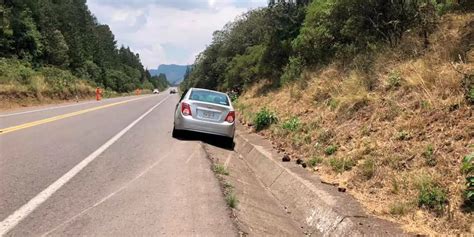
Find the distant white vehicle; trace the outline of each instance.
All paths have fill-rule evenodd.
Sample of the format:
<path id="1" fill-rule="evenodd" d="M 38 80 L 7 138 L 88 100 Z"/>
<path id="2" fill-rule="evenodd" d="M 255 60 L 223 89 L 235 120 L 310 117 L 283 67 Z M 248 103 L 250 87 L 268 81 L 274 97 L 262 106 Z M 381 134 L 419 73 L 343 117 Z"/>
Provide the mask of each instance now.
<path id="1" fill-rule="evenodd" d="M 159 90 L 158 89 L 154 89 L 153 92 L 153 94 L 158 94 L 159 92 Z"/>

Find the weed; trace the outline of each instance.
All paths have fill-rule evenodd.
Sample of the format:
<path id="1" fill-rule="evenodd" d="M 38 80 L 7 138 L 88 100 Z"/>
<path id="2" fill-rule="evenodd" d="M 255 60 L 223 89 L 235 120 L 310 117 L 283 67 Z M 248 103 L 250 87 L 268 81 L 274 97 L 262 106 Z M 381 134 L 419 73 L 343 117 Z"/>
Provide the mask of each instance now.
<path id="1" fill-rule="evenodd" d="M 411 138 L 409 133 L 407 131 L 403 130 L 401 131 L 399 131 L 396 135 L 395 137 L 396 139 L 401 141 L 408 140 Z"/>
<path id="2" fill-rule="evenodd" d="M 470 154 L 465 156 L 462 161 L 461 172 L 461 173 L 466 175 L 473 174 L 474 174 L 474 152 Z"/>
<path id="3" fill-rule="evenodd" d="M 355 164 L 355 162 L 353 159 L 349 158 L 331 158 L 329 161 L 329 163 L 333 170 L 339 173 L 352 169 L 352 168 Z"/>
<path id="4" fill-rule="evenodd" d="M 396 88 L 400 87 L 402 79 L 399 72 L 395 71 L 394 71 L 389 74 L 387 84 L 388 82 L 388 89 Z"/>
<path id="5" fill-rule="evenodd" d="M 395 202 L 391 204 L 389 208 L 390 208 L 389 213 L 393 215 L 402 216 L 407 214 L 411 208 L 412 208 L 410 203 L 400 202 Z"/>
<path id="6" fill-rule="evenodd" d="M 308 163 L 310 167 L 314 167 L 323 162 L 323 158 L 319 157 L 315 157 L 311 158 L 308 162 Z"/>
<path id="7" fill-rule="evenodd" d="M 329 106 L 331 110 L 335 110 L 338 106 L 340 102 L 338 100 L 331 98 L 328 102 L 328 106 Z"/>
<path id="8" fill-rule="evenodd" d="M 461 166 L 461 170 L 462 174 L 466 175 L 466 189 L 464 193 L 464 195 L 465 205 L 471 209 L 473 208 L 474 202 L 474 152 L 468 155 L 467 155 L 463 158 Z"/>
<path id="9" fill-rule="evenodd" d="M 391 192 L 394 194 L 398 194 L 400 190 L 400 186 L 398 180 L 396 178 L 392 178 L 392 188 Z"/>
<path id="10" fill-rule="evenodd" d="M 229 175 L 229 173 L 225 167 L 226 166 L 224 166 L 220 164 L 214 164 L 213 166 L 213 170 L 216 174 L 225 175 Z"/>
<path id="11" fill-rule="evenodd" d="M 254 120 L 254 124 L 257 131 L 259 131 L 269 127 L 272 124 L 276 123 L 278 120 L 278 119 L 274 112 L 269 111 L 268 109 L 264 107 L 257 113 Z"/>
<path id="12" fill-rule="evenodd" d="M 328 145 L 330 146 L 326 147 L 325 151 L 324 151 L 326 155 L 329 155 L 327 156 L 334 154 L 337 150 L 337 146 L 335 145 Z"/>
<path id="13" fill-rule="evenodd" d="M 301 123 L 298 117 L 292 117 L 292 118 L 286 121 L 282 124 L 282 128 L 293 132 L 297 130 L 301 127 Z"/>
<path id="14" fill-rule="evenodd" d="M 432 167 L 436 165 L 437 163 L 437 161 L 434 155 L 434 149 L 432 145 L 430 143 L 430 146 L 429 144 L 423 154 L 423 156 L 427 165 Z"/>
<path id="15" fill-rule="evenodd" d="M 423 99 L 420 103 L 420 107 L 423 109 L 429 109 L 430 107 L 430 103 L 428 101 L 424 100 Z"/>
<path id="16" fill-rule="evenodd" d="M 422 176 L 418 183 L 418 192 L 419 190 L 418 199 L 418 206 L 427 208 L 434 211 L 439 214 L 443 213 L 445 206 L 448 202 L 446 191 L 442 188 L 428 176 L 424 175 L 426 176 Z"/>
<path id="17" fill-rule="evenodd" d="M 372 158 L 368 158 L 362 163 L 361 167 L 362 175 L 367 179 L 371 179 L 375 173 L 375 160 Z"/>
<path id="18" fill-rule="evenodd" d="M 234 188 L 233 185 L 228 182 L 224 182 L 223 184 L 223 188 L 227 190 L 232 190 Z"/>
<path id="19" fill-rule="evenodd" d="M 371 129 L 367 126 L 363 126 L 360 131 L 361 135 L 364 136 L 369 136 L 371 132 Z"/>
<path id="20" fill-rule="evenodd" d="M 467 96 L 468 100 L 470 103 L 474 103 L 474 88 L 471 88 L 469 91 L 469 92 Z"/>
<path id="21" fill-rule="evenodd" d="M 233 193 L 229 193 L 226 197 L 226 201 L 227 205 L 231 208 L 236 208 L 237 204 L 238 204 L 238 200 L 235 194 Z"/>

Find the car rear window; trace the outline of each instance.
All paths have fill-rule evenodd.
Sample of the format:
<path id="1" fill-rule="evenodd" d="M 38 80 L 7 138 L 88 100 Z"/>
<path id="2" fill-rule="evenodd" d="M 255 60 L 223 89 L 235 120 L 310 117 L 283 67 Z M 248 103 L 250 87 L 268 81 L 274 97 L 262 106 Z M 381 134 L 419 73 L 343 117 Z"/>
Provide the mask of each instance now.
<path id="1" fill-rule="evenodd" d="M 190 96 L 190 100 L 194 100 L 198 101 L 211 103 L 223 105 L 229 105 L 228 97 L 224 94 L 210 91 L 198 90 L 193 90 Z"/>

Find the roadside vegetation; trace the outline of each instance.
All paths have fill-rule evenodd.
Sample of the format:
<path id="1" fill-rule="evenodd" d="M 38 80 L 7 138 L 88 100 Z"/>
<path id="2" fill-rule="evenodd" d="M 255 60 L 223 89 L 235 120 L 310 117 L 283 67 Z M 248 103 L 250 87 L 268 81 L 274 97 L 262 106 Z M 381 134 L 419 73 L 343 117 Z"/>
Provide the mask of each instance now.
<path id="1" fill-rule="evenodd" d="M 359 1 L 314 0 L 310 1 L 270 1 L 268 7 L 251 11 L 225 26 L 223 30 L 215 32 L 213 43 L 199 55 L 181 86 L 185 88 L 191 86 L 203 87 L 225 91 L 237 91 L 240 95 L 235 101 L 240 120 L 248 127 L 272 140 L 279 151 L 295 159 L 300 158 L 315 172 L 328 182 L 341 184 L 373 214 L 402 224 L 405 229 L 424 234 L 467 234 L 473 231 L 473 179 L 471 158 L 474 151 L 473 101 L 474 85 L 474 10 L 473 1 Z"/>
<path id="2" fill-rule="evenodd" d="M 163 90 L 169 85 L 165 77 L 152 77 L 148 71 L 143 66 L 138 55 L 125 46 L 117 47 L 115 38 L 108 25 L 100 24 L 88 9 L 85 1 L 79 2 L 46 0 L 42 1 L 32 0 L 16 0 L 14 1 L 5 1 L 0 7 L 2 15 L 2 25 L 0 41 L 0 108 L 21 104 L 25 105 L 50 101 L 91 97 L 97 86 L 105 89 L 110 96 L 132 92 L 138 88 L 148 90 L 156 88 Z"/>

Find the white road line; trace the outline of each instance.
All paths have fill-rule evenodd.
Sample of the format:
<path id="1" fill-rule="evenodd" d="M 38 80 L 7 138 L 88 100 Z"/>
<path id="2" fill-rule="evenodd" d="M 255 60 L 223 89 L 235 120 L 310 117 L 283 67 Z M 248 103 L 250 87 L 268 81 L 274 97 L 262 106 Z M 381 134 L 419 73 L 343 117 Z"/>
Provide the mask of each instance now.
<path id="1" fill-rule="evenodd" d="M 92 209 L 100 205 L 109 199 L 122 191 L 135 181 L 137 180 L 147 173 L 156 166 L 167 157 L 171 154 L 171 149 L 170 151 L 165 154 L 167 155 L 162 156 L 155 162 L 150 166 L 144 170 L 138 175 L 134 178 L 126 183 L 121 187 L 115 191 L 111 193 L 93 205 L 87 208 L 70 218 L 42 235 L 40 236 L 46 236 L 55 231 L 61 227 L 71 222 L 80 216 Z"/>
<path id="2" fill-rule="evenodd" d="M 193 158 L 195 154 L 199 149 L 199 147 L 195 149 L 185 162 L 185 164 L 189 164 L 187 163 Z"/>
<path id="3" fill-rule="evenodd" d="M 64 185 L 76 175 L 90 163 L 94 160 L 102 153 L 119 139 L 134 126 L 157 107 L 167 100 L 171 96 L 169 95 L 151 108 L 126 127 L 109 140 L 74 167 L 53 183 L 9 216 L 0 223 L 0 236 L 3 236 L 16 226 L 16 225 L 30 214 L 51 196 Z"/>

